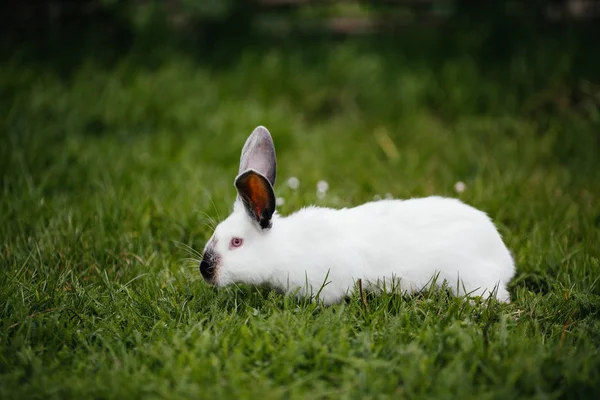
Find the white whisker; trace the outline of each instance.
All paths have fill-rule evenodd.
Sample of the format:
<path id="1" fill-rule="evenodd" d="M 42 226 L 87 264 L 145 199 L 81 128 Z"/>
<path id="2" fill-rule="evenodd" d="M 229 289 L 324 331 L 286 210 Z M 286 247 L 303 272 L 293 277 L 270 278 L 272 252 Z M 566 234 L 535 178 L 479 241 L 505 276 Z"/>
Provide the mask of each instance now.
<path id="1" fill-rule="evenodd" d="M 214 230 L 218 224 L 218 222 L 208 214 L 206 212 L 200 211 L 196 211 L 200 214 L 201 214 L 206 221 L 202 223 Z"/>
<path id="2" fill-rule="evenodd" d="M 208 192 L 206 192 L 206 194 L 208 197 L 217 215 L 218 220 L 219 222 L 221 221 L 221 217 L 220 216 L 217 208 L 215 203 L 214 202 L 212 198 Z"/>
<path id="3" fill-rule="evenodd" d="M 180 249 L 185 251 L 191 256 L 195 256 L 200 258 L 201 259 L 203 258 L 203 254 L 190 246 L 182 242 L 177 241 L 173 241 L 176 246 Z"/>

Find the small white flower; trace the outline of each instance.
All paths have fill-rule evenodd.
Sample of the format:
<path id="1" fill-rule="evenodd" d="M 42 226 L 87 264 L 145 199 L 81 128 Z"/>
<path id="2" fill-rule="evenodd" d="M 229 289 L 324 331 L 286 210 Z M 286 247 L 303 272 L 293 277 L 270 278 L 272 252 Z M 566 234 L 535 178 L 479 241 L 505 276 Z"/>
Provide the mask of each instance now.
<path id="1" fill-rule="evenodd" d="M 373 197 L 374 202 L 375 201 L 377 201 L 381 200 L 381 196 L 379 194 L 375 194 Z"/>
<path id="2" fill-rule="evenodd" d="M 317 191 L 316 195 L 319 200 L 323 200 L 326 196 L 326 192 L 322 191 Z"/>
<path id="3" fill-rule="evenodd" d="M 276 204 L 277 206 L 281 206 L 285 204 L 285 199 L 282 197 L 277 197 L 276 200 Z"/>
<path id="4" fill-rule="evenodd" d="M 326 181 L 322 180 L 320 180 L 317 184 L 317 191 L 319 192 L 326 193 L 329 187 L 328 183 Z"/>
<path id="5" fill-rule="evenodd" d="M 459 193 L 460 193 L 464 192 L 466 188 L 466 184 L 464 182 L 460 181 L 458 182 L 456 182 L 456 184 L 454 186 L 455 191 Z"/>
<path id="6" fill-rule="evenodd" d="M 391 193 L 386 193 L 385 195 L 385 199 L 389 199 L 387 200 L 393 199 L 393 197 Z"/>
<path id="7" fill-rule="evenodd" d="M 299 186 L 299 179 L 296 177 L 291 177 L 287 180 L 287 184 L 291 189 L 296 190 Z"/>

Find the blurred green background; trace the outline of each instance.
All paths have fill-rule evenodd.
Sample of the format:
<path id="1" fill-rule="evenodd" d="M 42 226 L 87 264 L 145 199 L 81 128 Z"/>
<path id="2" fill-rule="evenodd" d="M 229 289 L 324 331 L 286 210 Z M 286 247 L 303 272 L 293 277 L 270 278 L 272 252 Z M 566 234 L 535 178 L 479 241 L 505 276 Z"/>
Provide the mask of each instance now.
<path id="1" fill-rule="evenodd" d="M 600 98 L 599 7 L 596 1 L 233 1 L 6 1 L 0 5 L 0 185 L 0 398 L 309 398 L 597 398 L 600 393 Z M 366 309 L 356 294 L 333 308 L 287 297 L 263 288 L 239 286 L 216 290 L 202 282 L 196 261 L 216 222 L 226 217 L 235 197 L 233 182 L 243 141 L 256 125 L 268 126 L 277 147 L 279 212 L 285 215 L 309 204 L 346 208 L 382 197 L 405 198 L 434 195 L 454 196 L 489 213 L 515 256 L 518 271 L 510 287 L 513 302 L 507 305 L 481 299 L 465 302 L 437 289 L 413 296 L 369 296 Z M 318 181 L 328 182 L 327 195 L 317 193 Z M 292 176 L 300 180 L 297 189 L 287 183 Z"/>

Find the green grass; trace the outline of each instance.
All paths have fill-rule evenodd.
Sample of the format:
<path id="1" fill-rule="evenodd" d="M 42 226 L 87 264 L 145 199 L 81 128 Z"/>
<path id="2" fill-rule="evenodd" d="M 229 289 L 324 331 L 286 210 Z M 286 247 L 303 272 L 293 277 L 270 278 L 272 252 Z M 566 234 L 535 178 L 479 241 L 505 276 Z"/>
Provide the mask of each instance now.
<path id="1" fill-rule="evenodd" d="M 431 61 L 347 43 L 326 48 L 285 51 L 275 48 L 245 51 L 233 64 L 218 66 L 176 54 L 153 68 L 127 57 L 108 67 L 89 59 L 64 76 L 50 66 L 15 60 L 0 66 L 1 120 L 0 274 L 0 398 L 368 398 L 598 398 L 600 392 L 600 123 L 598 85 L 574 73 L 581 55 L 541 48 L 516 53 L 495 66 L 461 54 Z M 286 201 L 279 211 L 285 215 L 307 204 L 353 206 L 388 193 L 400 198 L 437 194 L 455 196 L 491 214 L 515 256 L 519 271 L 511 286 L 512 304 L 484 301 L 464 302 L 437 290 L 410 297 L 391 294 L 368 297 L 368 311 L 355 294 L 343 304 L 327 307 L 261 289 L 242 286 L 216 290 L 203 283 L 195 263 L 185 262 L 187 245 L 199 251 L 212 232 L 208 220 L 226 217 L 236 194 L 232 183 L 245 136 L 259 123 L 270 128 L 280 159 L 276 194 Z M 316 199 L 316 183 L 323 178 L 330 186 L 326 199 Z M 284 182 L 293 175 L 300 180 L 299 190 L 291 190 Z M 464 193 L 454 192 L 458 180 L 467 184 Z"/>

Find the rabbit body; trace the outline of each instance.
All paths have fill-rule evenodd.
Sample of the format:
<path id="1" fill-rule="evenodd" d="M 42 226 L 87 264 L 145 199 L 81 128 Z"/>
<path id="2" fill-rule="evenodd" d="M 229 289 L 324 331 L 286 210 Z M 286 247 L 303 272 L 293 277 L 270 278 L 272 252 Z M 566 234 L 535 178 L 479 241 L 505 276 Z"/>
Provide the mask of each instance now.
<path id="1" fill-rule="evenodd" d="M 265 271 L 262 281 L 288 292 L 296 292 L 301 296 L 318 294 L 326 305 L 337 302 L 353 289 L 357 280 L 361 278 L 367 290 L 380 289 L 385 281 L 387 289 L 393 285 L 402 292 L 414 292 L 427 286 L 438 273 L 436 283 L 441 284 L 445 279 L 456 294 L 490 295 L 493 291 L 500 301 L 510 301 L 506 286 L 514 272 L 513 260 L 496 229 L 486 214 L 455 199 L 438 197 L 406 200 L 383 200 L 367 203 L 354 208 L 336 209 L 313 207 L 303 209 L 287 217 L 276 217 L 264 250 L 270 253 L 256 269 Z"/>
<path id="2" fill-rule="evenodd" d="M 445 281 L 456 295 L 493 295 L 500 301 L 510 301 L 506 286 L 516 270 L 512 257 L 491 220 L 485 213 L 454 199 L 441 197 L 432 197 L 403 200 L 383 200 L 367 203 L 353 208 L 335 209 L 310 206 L 283 218 L 275 212 L 275 198 L 272 186 L 276 176 L 275 152 L 271 137 L 266 128 L 258 127 L 251 135 L 243 149 L 239 176 L 234 180 L 238 195 L 232 214 L 218 225 L 205 248 L 200 270 L 206 281 L 219 287 L 238 282 L 253 284 L 268 284 L 283 291 L 301 296 L 318 296 L 326 305 L 338 302 L 352 290 L 359 278 L 368 291 L 391 287 L 410 293 L 423 289 L 435 280 L 438 285 Z"/>

